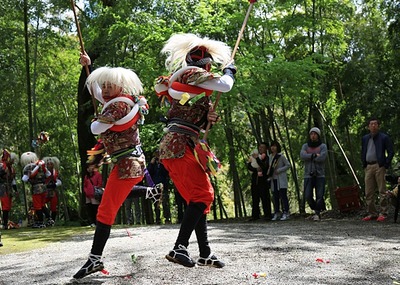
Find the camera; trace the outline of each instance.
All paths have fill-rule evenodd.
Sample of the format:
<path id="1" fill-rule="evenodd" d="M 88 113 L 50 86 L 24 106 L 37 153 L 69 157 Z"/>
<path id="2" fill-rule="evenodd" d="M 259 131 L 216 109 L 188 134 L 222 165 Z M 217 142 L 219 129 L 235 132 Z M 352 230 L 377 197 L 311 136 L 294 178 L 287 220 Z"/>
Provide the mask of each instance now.
<path id="1" fill-rule="evenodd" d="M 399 176 L 398 175 L 390 174 L 386 174 L 385 176 L 385 180 L 392 185 L 396 185 L 398 184 L 398 180 Z"/>
<path id="2" fill-rule="evenodd" d="M 317 172 L 313 171 L 312 171 L 309 173 L 311 177 L 313 177 L 317 176 Z"/>

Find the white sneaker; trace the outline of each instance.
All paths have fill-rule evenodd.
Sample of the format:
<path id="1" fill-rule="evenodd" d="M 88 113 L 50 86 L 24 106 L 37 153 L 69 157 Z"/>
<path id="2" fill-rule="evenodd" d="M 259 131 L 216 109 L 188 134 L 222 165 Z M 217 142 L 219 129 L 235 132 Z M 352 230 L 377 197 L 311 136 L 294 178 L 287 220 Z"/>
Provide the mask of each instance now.
<path id="1" fill-rule="evenodd" d="M 282 217 L 280 219 L 281 221 L 285 221 L 289 219 L 289 214 L 285 213 L 283 213 Z"/>
<path id="2" fill-rule="evenodd" d="M 280 215 L 278 214 L 280 213 L 275 213 L 272 219 L 270 220 L 274 221 L 278 220 Z"/>
<path id="3" fill-rule="evenodd" d="M 319 221 L 320 220 L 320 216 L 318 214 L 314 214 L 312 217 L 312 220 L 315 221 Z"/>

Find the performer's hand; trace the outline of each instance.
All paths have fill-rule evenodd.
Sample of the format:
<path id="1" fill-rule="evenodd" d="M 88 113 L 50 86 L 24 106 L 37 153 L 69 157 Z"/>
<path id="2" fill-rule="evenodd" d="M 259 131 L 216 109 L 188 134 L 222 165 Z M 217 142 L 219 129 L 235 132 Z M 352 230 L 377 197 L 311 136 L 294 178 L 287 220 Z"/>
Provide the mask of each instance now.
<path id="1" fill-rule="evenodd" d="M 224 74 L 229 73 L 233 73 L 231 74 L 235 75 L 237 71 L 237 67 L 233 64 L 233 62 L 231 63 L 224 68 L 223 71 Z"/>
<path id="2" fill-rule="evenodd" d="M 210 122 L 212 123 L 210 124 L 214 124 L 220 120 L 220 118 L 218 114 L 214 111 L 212 111 L 210 110 L 207 115 L 207 120 Z"/>
<path id="3" fill-rule="evenodd" d="M 86 52 L 82 53 L 80 53 L 80 62 L 82 66 L 91 65 L 91 60 L 89 56 L 88 56 Z"/>

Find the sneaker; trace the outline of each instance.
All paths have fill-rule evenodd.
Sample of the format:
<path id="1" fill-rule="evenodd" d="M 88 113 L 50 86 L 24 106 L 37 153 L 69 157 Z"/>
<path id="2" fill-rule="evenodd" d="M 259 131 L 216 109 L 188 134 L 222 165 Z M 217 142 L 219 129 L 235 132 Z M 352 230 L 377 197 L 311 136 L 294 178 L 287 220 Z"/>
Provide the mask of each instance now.
<path id="1" fill-rule="evenodd" d="M 365 221 L 369 221 L 374 220 L 377 218 L 375 216 L 369 215 L 365 217 L 361 220 Z"/>
<path id="2" fill-rule="evenodd" d="M 270 220 L 274 221 L 278 220 L 280 218 L 279 215 L 280 217 L 279 213 L 275 213 L 272 219 Z"/>
<path id="3" fill-rule="evenodd" d="M 320 215 L 316 214 L 315 213 L 312 217 L 312 220 L 315 221 L 320 221 Z"/>
<path id="4" fill-rule="evenodd" d="M 205 258 L 201 257 L 197 260 L 197 264 L 201 266 L 208 266 L 218 268 L 223 268 L 225 265 L 226 264 L 219 260 L 218 259 L 215 255 L 211 253 L 209 256 L 210 257 Z"/>
<path id="5" fill-rule="evenodd" d="M 101 255 L 98 255 L 90 254 L 88 259 L 86 263 L 84 265 L 73 277 L 73 278 L 78 279 L 80 279 L 90 274 L 103 270 L 104 268 L 103 262 L 101 260 Z"/>
<path id="6" fill-rule="evenodd" d="M 379 215 L 377 219 L 378 222 L 384 222 L 385 221 L 387 217 L 384 215 Z"/>
<path id="7" fill-rule="evenodd" d="M 285 213 L 283 213 L 281 218 L 280 219 L 281 221 L 285 221 L 289 219 L 289 214 Z"/>
<path id="8" fill-rule="evenodd" d="M 185 246 L 179 244 L 178 249 L 171 250 L 167 256 L 166 254 L 166 257 L 169 261 L 177 263 L 182 265 L 186 267 L 194 267 L 195 265 L 195 261 L 190 257 L 188 252 Z"/>

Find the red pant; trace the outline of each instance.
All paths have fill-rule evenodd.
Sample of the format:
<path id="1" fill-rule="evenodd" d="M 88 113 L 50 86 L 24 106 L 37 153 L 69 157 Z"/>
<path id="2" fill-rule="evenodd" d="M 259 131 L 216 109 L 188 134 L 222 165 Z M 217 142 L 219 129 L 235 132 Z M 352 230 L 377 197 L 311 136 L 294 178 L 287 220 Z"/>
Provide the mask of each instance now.
<path id="1" fill-rule="evenodd" d="M 113 225 L 115 220 L 116 215 L 119 209 L 135 185 L 143 180 L 143 177 L 123 179 L 118 178 L 118 166 L 116 165 L 111 172 L 106 184 L 102 199 L 98 209 L 97 217 L 97 221 L 107 225 Z"/>
<path id="2" fill-rule="evenodd" d="M 53 197 L 46 197 L 45 199 L 45 203 L 51 202 L 50 203 L 50 211 L 53 212 L 57 212 L 58 198 L 56 194 L 55 193 Z"/>
<path id="3" fill-rule="evenodd" d="M 185 154 L 182 158 L 168 159 L 163 159 L 162 163 L 168 172 L 170 177 L 173 181 L 179 193 L 183 197 L 187 204 L 191 202 L 202 202 L 207 206 L 204 212 L 206 215 L 210 210 L 211 204 L 214 199 L 214 190 L 209 179 L 208 175 L 201 167 L 197 161 L 192 150 L 187 145 Z"/>
<path id="4" fill-rule="evenodd" d="M 45 191 L 44 193 L 38 194 L 34 194 L 32 195 L 33 209 L 37 211 L 38 210 L 42 210 L 43 206 L 45 205 L 45 201 L 47 194 Z"/>
<path id="5" fill-rule="evenodd" d="M 5 196 L 1 197 L 0 199 L 2 207 L 2 210 L 5 211 L 10 211 L 12 206 L 12 200 L 11 196 L 7 193 L 6 192 Z"/>

